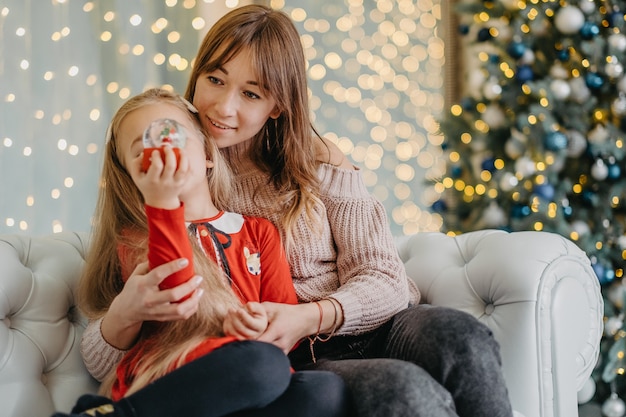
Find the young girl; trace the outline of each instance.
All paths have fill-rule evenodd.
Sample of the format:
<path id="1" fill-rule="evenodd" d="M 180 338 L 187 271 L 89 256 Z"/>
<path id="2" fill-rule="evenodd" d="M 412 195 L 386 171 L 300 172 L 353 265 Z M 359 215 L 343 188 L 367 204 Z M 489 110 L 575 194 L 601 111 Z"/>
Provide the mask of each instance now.
<path id="1" fill-rule="evenodd" d="M 369 194 L 358 169 L 354 168 L 336 146 L 316 133 L 311 124 L 306 77 L 306 64 L 299 34 L 287 14 L 257 4 L 231 10 L 209 30 L 197 54 L 186 95 L 199 111 L 200 121 L 215 141 L 235 173 L 235 191 L 227 201 L 231 210 L 268 219 L 278 227 L 285 244 L 300 305 L 264 303 L 270 324 L 258 340 L 273 343 L 288 352 L 295 342 L 308 336 L 311 343 L 302 343 L 289 355 L 294 368 L 331 369 L 341 375 L 348 384 L 360 416 L 414 416 L 511 417 L 512 411 L 500 365 L 499 348 L 488 328 L 466 313 L 451 309 L 420 305 L 417 289 L 407 277 L 391 236 L 383 206 Z M 94 374 L 117 363 L 120 353 L 104 341 L 119 338 L 131 339 L 119 325 L 97 326 L 96 322 L 86 330 L 83 342 L 87 367 Z M 110 314 L 136 320 L 153 317 L 146 309 L 130 312 L 125 310 L 112 306 L 104 319 Z M 140 281 L 153 279 L 152 273 L 134 275 Z"/>
<path id="2" fill-rule="evenodd" d="M 127 101 L 114 116 L 107 141 L 100 197 L 92 245 L 80 289 L 80 302 L 88 316 L 98 316 L 110 304 L 137 266 L 147 258 L 153 268 L 156 260 L 186 259 L 186 267 L 168 279 L 191 280 L 196 272 L 204 277 L 199 290 L 185 294 L 179 292 L 171 302 L 182 305 L 186 297 L 196 298 L 197 311 L 184 320 L 142 322 L 133 347 L 125 355 L 110 379 L 114 384 L 103 384 L 104 393 L 111 394 L 114 403 L 102 397 L 82 397 L 75 409 L 87 415 L 153 416 L 221 416 L 240 411 L 245 415 L 301 415 L 302 399 L 308 406 L 307 415 L 343 415 L 346 399 L 341 378 L 330 373 L 291 373 L 285 354 L 270 344 L 253 341 L 267 328 L 268 318 L 261 301 L 295 304 L 297 300 L 277 230 L 268 220 L 219 210 L 229 192 L 230 173 L 212 141 L 206 141 L 189 102 L 165 90 L 151 89 Z M 187 136 L 186 143 L 177 156 L 171 146 L 163 147 L 163 159 L 158 150 L 151 151 L 149 167 L 142 165 L 143 154 L 142 133 L 154 120 L 168 120 L 160 135 L 170 140 L 176 135 Z M 161 378 L 178 368 L 184 383 L 175 378 Z M 140 390 L 160 378 L 163 383 Z M 168 288 L 169 284 L 162 281 L 156 284 Z"/>

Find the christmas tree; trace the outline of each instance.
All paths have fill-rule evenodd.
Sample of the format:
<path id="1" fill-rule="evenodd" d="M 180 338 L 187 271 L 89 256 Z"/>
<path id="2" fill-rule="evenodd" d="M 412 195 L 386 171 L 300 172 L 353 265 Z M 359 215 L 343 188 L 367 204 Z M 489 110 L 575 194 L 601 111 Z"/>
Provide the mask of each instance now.
<path id="1" fill-rule="evenodd" d="M 462 64 L 465 75 L 462 96 L 441 121 L 441 131 L 445 138 L 443 145 L 448 157 L 445 177 L 437 179 L 435 186 L 442 196 L 431 208 L 443 216 L 445 231 L 455 233 L 486 228 L 500 228 L 511 231 L 540 230 L 558 233 L 571 239 L 585 251 L 602 286 L 605 300 L 605 334 L 602 341 L 600 362 L 594 374 L 591 392 L 587 388 L 588 401 L 592 397 L 619 416 L 624 415 L 622 398 L 626 398 L 626 383 L 621 376 L 625 372 L 624 289 L 623 280 L 626 255 L 626 169 L 624 155 L 626 148 L 626 42 L 625 1 L 582 0 L 573 2 L 541 0 L 465 0 L 457 3 L 456 13 L 465 54 Z"/>

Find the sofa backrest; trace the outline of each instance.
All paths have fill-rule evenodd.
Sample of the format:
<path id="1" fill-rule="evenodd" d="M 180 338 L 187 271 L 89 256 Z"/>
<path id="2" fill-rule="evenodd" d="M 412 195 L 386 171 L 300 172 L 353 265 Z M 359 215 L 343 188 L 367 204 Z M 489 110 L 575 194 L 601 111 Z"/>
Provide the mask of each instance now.
<path id="1" fill-rule="evenodd" d="M 85 369 L 79 353 L 80 339 L 86 322 L 75 307 L 73 290 L 83 267 L 88 241 L 87 234 L 65 232 L 35 239 L 29 236 L 11 235 L 0 235 L 0 363 L 0 417 L 48 417 L 55 411 L 68 412 L 80 394 L 87 392 L 96 392 L 98 385 Z"/>

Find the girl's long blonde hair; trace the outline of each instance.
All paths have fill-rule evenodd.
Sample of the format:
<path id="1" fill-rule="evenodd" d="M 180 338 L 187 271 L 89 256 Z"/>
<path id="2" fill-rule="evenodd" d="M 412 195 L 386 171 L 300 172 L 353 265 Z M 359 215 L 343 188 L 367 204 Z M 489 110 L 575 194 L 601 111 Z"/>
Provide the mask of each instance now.
<path id="1" fill-rule="evenodd" d="M 282 227 L 285 231 L 288 246 L 291 241 L 291 233 L 298 217 L 304 212 L 311 226 L 319 219 L 314 208 L 319 201 L 319 190 L 317 148 L 323 141 L 312 125 L 310 117 L 305 58 L 299 34 L 293 23 L 285 13 L 260 5 L 248 5 L 232 10 L 211 27 L 200 47 L 193 67 L 185 96 L 193 103 L 197 79 L 204 74 L 217 70 L 243 50 L 248 50 L 252 59 L 252 67 L 257 75 L 262 91 L 273 98 L 280 111 L 280 116 L 276 119 L 269 118 L 264 127 L 252 140 L 249 156 L 259 168 L 268 174 L 270 185 L 276 187 L 280 195 L 275 208 L 282 216 Z"/>
<path id="2" fill-rule="evenodd" d="M 151 89 L 128 100 L 114 115 L 108 132 L 99 193 L 94 219 L 90 248 L 86 260 L 86 264 L 78 286 L 78 304 L 87 317 L 94 319 L 104 315 L 114 299 L 122 290 L 124 283 L 121 275 L 122 267 L 118 254 L 118 247 L 123 244 L 132 255 L 130 269 L 147 259 L 147 240 L 148 232 L 143 197 L 123 164 L 116 137 L 123 119 L 133 111 L 143 106 L 155 103 L 166 103 L 178 107 L 187 113 L 201 136 L 206 137 L 196 116 L 191 112 L 189 104 L 178 95 L 162 89 Z M 186 354 L 205 337 L 222 335 L 222 323 L 228 308 L 240 303 L 227 284 L 219 267 L 203 253 L 194 239 L 190 237 L 194 253 L 194 265 L 195 273 L 204 277 L 202 285 L 207 295 L 201 299 L 198 311 L 187 320 L 145 323 L 138 343 L 144 343 L 145 349 L 133 374 L 137 375 L 128 393 L 133 392 L 179 365 Z M 224 208 L 230 188 L 231 175 L 226 163 L 212 140 L 205 140 L 205 150 L 208 158 L 212 159 L 214 165 L 207 179 L 213 202 L 219 208 Z M 114 370 L 102 387 L 102 391 L 107 394 L 115 375 Z M 146 343 L 145 339 L 159 333 L 158 343 Z"/>

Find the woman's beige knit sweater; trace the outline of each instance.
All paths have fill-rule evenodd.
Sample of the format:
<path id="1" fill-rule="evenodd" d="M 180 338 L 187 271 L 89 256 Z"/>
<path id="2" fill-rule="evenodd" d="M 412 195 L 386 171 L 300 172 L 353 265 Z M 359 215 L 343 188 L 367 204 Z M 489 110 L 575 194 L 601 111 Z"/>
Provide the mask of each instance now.
<path id="1" fill-rule="evenodd" d="M 331 296 L 340 303 L 344 313 L 344 322 L 337 334 L 359 334 L 375 329 L 408 305 L 419 301 L 419 294 L 415 285 L 407 277 L 388 226 L 385 210 L 380 202 L 370 195 L 362 179 L 360 171 L 343 169 L 323 163 L 318 170 L 321 187 L 321 200 L 323 205 L 318 211 L 322 217 L 321 223 L 312 231 L 303 218 L 297 222 L 293 243 L 288 254 L 295 287 L 300 301 L 307 302 Z M 229 209 L 243 214 L 268 218 L 278 227 L 285 239 L 279 220 L 280 213 L 275 213 L 271 208 L 277 199 L 276 190 L 267 184 L 267 176 L 250 162 L 238 159 L 235 180 L 235 187 Z M 95 378 L 102 379 L 120 360 L 124 352 L 108 344 L 101 335 L 100 328 L 100 319 L 89 324 L 83 336 L 81 349 L 87 368 Z"/>

